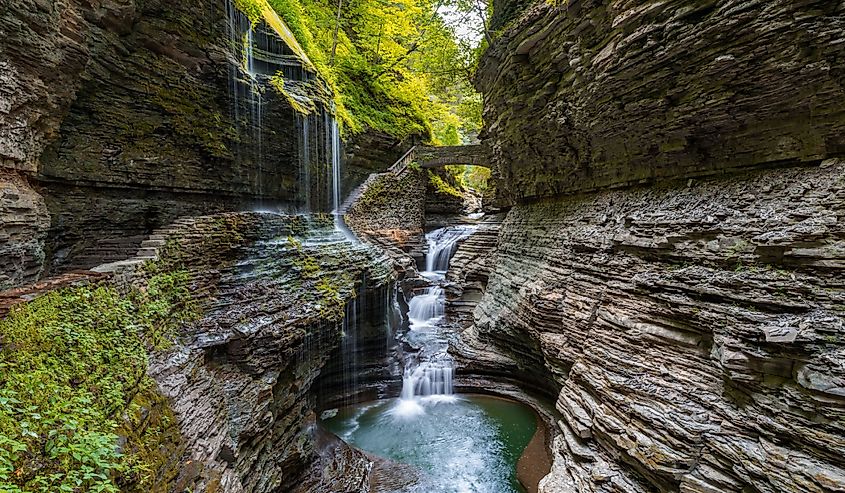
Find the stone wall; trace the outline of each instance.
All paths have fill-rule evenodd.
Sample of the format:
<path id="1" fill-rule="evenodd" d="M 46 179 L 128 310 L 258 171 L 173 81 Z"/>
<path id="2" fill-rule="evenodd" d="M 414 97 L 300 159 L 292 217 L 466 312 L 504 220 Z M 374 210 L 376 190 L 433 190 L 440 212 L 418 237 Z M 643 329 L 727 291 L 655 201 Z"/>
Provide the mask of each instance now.
<path id="1" fill-rule="evenodd" d="M 345 218 L 348 225 L 358 236 L 387 249 L 398 249 L 415 257 L 422 257 L 427 247 L 424 237 L 427 172 L 409 168 L 399 174 L 388 172 L 373 176 L 366 184 L 365 188 L 349 208 Z"/>
<path id="2" fill-rule="evenodd" d="M 669 182 L 659 186 L 552 199 L 512 208 L 500 229 L 494 267 L 471 328 L 465 329 L 455 350 L 461 364 L 460 374 L 523 375 L 523 385 L 535 386 L 544 379 L 556 390 L 560 437 L 555 439 L 553 472 L 541 483 L 541 492 L 676 491 L 706 493 L 729 491 L 790 492 L 838 491 L 845 488 L 845 472 L 841 460 L 845 430 L 845 375 L 841 362 L 845 349 L 845 293 L 841 282 L 845 261 L 845 161 L 827 160 L 820 166 L 761 172 L 731 178 Z M 466 255 L 458 251 L 456 265 Z"/>
<path id="3" fill-rule="evenodd" d="M 511 201 L 687 176 L 701 176 L 743 168 L 819 162 L 828 157 L 845 155 L 845 42 L 845 5 L 840 1 L 754 1 L 677 0 L 644 3 L 638 0 L 574 0 L 566 2 L 537 2 L 507 26 L 482 59 L 476 85 L 485 97 L 485 142 L 491 146 L 497 168 L 499 194 Z M 495 2 L 497 23 L 513 17 L 526 2 L 513 0 Z"/>
<path id="4" fill-rule="evenodd" d="M 366 180 L 370 174 L 381 172 L 401 158 L 421 137 L 415 135 L 407 138 L 403 141 L 382 132 L 369 131 L 361 134 L 350 136 L 344 147 L 345 158 L 344 162 L 343 197 L 348 196 L 356 186 Z"/>

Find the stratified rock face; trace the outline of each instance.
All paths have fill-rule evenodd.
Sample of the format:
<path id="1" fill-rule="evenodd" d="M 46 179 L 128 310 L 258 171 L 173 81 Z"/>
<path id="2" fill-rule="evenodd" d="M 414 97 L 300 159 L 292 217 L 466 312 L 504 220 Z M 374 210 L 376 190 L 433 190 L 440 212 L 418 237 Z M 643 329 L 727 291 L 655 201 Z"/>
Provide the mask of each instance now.
<path id="1" fill-rule="evenodd" d="M 43 272 L 58 273 L 127 257 L 150 231 L 181 217 L 221 211 L 308 205 L 315 211 L 331 209 L 331 155 L 336 152 L 332 137 L 337 134 L 328 110 L 330 95 L 325 85 L 265 22 L 253 24 L 227 0 L 133 1 L 90 2 L 65 0 L 56 2 L 23 1 L 10 3 L 0 18 L 0 166 L 5 184 L 7 173 L 26 174 L 32 189 L 42 195 L 51 215 L 49 240 L 41 250 L 27 250 L 27 263 L 42 263 Z M 0 224 L 0 235 L 14 235 L 14 224 L 29 220 L 22 214 Z M 31 226 L 42 242 L 45 226 L 34 220 Z"/>
<path id="2" fill-rule="evenodd" d="M 17 172 L 0 168 L 0 232 L 0 291 L 17 285 L 35 281 L 42 273 L 44 256 L 43 251 L 45 239 L 49 225 L 49 216 L 42 197 L 31 187 L 26 179 Z"/>
<path id="3" fill-rule="evenodd" d="M 317 394 L 336 391 L 313 386 L 332 353 L 345 360 L 347 354 L 336 350 L 369 342 L 348 330 L 357 314 L 350 310 L 356 297 L 370 297 L 392 288 L 392 266 L 387 257 L 371 247 L 346 241 L 334 229 L 331 218 L 308 219 L 299 216 L 247 213 L 230 213 L 180 220 L 152 236 L 136 258 L 97 267 L 96 271 L 112 273 L 114 283 L 132 282 L 139 269 L 183 269 L 190 272 L 193 292 L 204 313 L 199 321 L 184 326 L 174 347 L 152 354 L 149 372 L 168 401 L 179 424 L 185 451 L 178 479 L 164 488 L 168 491 L 288 492 L 303 484 L 321 485 L 331 491 L 356 493 L 367 480 L 371 462 L 360 452 L 335 445 L 336 452 L 318 451 L 318 442 L 328 449 L 332 438 L 317 436 L 315 411 L 318 399 L 332 400 L 337 397 Z M 338 378 L 340 389 L 361 372 L 357 360 L 349 360 Z M 378 302 L 366 312 L 373 320 L 384 321 L 386 306 Z"/>
<path id="4" fill-rule="evenodd" d="M 661 186 L 546 200 L 512 208 L 501 227 L 494 268 L 476 313 L 475 326 L 464 331 L 462 353 L 482 357 L 487 373 L 512 367 L 540 379 L 551 378 L 559 390 L 556 407 L 561 412 L 553 471 L 541 484 L 541 491 L 558 493 L 675 491 L 704 493 L 750 491 L 771 493 L 841 491 L 845 488 L 845 366 L 845 293 L 842 282 L 845 266 L 845 162 L 829 160 L 819 167 L 767 171 L 720 180 L 670 182 Z M 463 359 L 464 373 L 473 373 L 472 359 Z"/>
<path id="5" fill-rule="evenodd" d="M 511 201 L 684 176 L 700 176 L 733 169 L 815 161 L 845 153 L 845 5 L 840 1 L 818 0 L 812 1 L 678 0 L 651 2 L 636 0 L 573 0 L 566 2 L 538 2 L 512 23 L 482 59 L 477 85 L 485 96 L 486 142 L 491 145 L 498 168 L 498 191 Z M 525 3 L 513 0 L 497 2 L 495 18 L 503 22 Z"/>
<path id="6" fill-rule="evenodd" d="M 473 320 L 472 315 L 475 308 L 485 292 L 490 274 L 494 271 L 499 230 L 505 214 L 494 214 L 484 218 L 476 230 L 462 242 L 450 261 L 447 276 L 448 281 L 447 290 L 446 311 L 450 322 L 458 323 L 463 326 L 470 326 Z"/>
<path id="7" fill-rule="evenodd" d="M 36 172 L 42 180 L 138 188 L 247 195 L 289 200 L 296 191 L 297 154 L 295 122 L 292 106 L 260 76 L 273 74 L 282 66 L 256 62 L 249 75 L 242 66 L 243 46 L 239 37 L 250 29 L 248 20 L 224 1 L 134 2 L 108 1 L 98 5 L 71 0 L 44 4 L 15 1 L 0 20 L 0 31 L 4 35 L 0 53 L 6 79 L 0 143 L 5 165 Z M 261 24 L 254 33 L 256 47 L 281 58 L 292 53 Z M 250 88 L 250 76 L 259 80 Z"/>

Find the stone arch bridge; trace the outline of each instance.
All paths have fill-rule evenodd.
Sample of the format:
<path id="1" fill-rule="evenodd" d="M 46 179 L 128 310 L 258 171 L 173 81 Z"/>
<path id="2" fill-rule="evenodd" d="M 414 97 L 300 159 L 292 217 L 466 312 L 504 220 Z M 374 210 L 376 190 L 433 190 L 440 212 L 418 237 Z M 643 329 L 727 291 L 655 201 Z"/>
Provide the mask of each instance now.
<path id="1" fill-rule="evenodd" d="M 491 154 L 488 147 L 482 144 L 476 144 L 474 145 L 448 146 L 417 146 L 414 150 L 413 155 L 414 161 L 423 168 L 430 168 L 441 167 L 447 165 L 473 165 L 491 168 Z"/>

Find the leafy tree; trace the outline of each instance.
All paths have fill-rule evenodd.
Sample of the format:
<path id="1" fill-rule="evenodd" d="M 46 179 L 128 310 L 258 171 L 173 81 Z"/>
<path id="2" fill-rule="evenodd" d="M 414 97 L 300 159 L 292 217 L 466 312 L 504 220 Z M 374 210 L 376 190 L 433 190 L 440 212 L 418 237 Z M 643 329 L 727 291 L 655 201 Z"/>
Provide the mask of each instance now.
<path id="1" fill-rule="evenodd" d="M 435 143 L 458 143 L 472 139 L 480 126 L 480 98 L 470 83 L 481 45 L 459 37 L 455 27 L 445 21 L 446 13 L 467 7 L 452 0 L 267 0 L 286 22 L 323 77 L 332 85 L 336 93 L 339 113 L 353 133 L 369 127 L 402 138 L 416 133 Z"/>

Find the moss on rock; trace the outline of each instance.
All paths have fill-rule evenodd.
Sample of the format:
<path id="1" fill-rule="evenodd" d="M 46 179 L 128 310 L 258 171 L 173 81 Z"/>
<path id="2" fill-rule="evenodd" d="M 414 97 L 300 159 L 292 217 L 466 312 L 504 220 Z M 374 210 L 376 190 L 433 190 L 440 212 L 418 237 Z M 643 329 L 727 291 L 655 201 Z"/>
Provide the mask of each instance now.
<path id="1" fill-rule="evenodd" d="M 179 433 L 166 401 L 156 391 L 155 382 L 146 374 L 149 352 L 171 340 L 176 327 L 196 317 L 197 311 L 190 301 L 187 272 L 155 273 L 141 286 L 122 293 L 109 285 L 86 285 L 55 291 L 13 309 L 7 318 L 0 321 L 0 480 L 5 492 L 114 492 L 128 489 L 151 490 L 162 472 L 175 467 L 162 467 L 179 455 Z"/>

